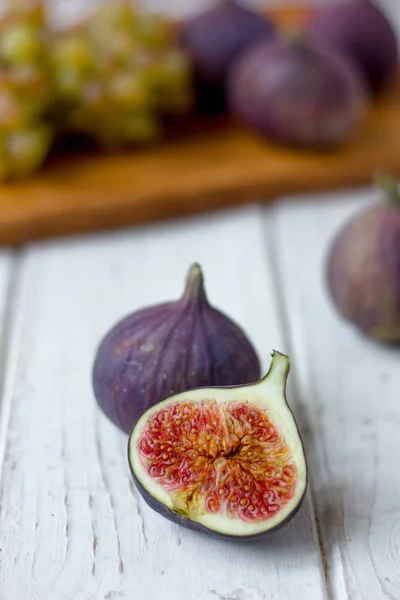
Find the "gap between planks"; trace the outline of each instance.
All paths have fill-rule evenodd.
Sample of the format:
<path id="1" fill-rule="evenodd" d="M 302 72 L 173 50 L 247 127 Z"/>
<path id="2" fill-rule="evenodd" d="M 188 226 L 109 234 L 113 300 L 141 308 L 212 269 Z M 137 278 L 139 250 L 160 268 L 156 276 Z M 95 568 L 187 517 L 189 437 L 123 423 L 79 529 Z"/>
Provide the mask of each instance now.
<path id="1" fill-rule="evenodd" d="M 0 257 L 0 319 L 1 327 L 0 350 L 0 489 L 1 485 L 2 470 L 6 448 L 6 441 L 11 404 L 12 392 L 15 374 L 16 360 L 20 338 L 20 331 L 23 313 L 24 295 L 21 274 L 21 251 L 3 252 Z M 9 364 L 15 365 L 13 370 L 8 369 Z"/>
<path id="2" fill-rule="evenodd" d="M 267 209 L 264 214 L 266 235 L 266 252 L 271 265 L 271 272 L 276 295 L 278 311 L 284 338 L 291 360 L 295 356 L 287 311 L 285 296 L 285 291 L 282 279 L 281 265 L 278 257 L 280 244 L 277 228 L 277 214 L 280 205 Z M 331 591 L 329 565 L 321 531 L 318 514 L 315 509 L 316 505 L 315 492 L 313 488 L 313 477 L 310 467 L 310 462 L 307 458 L 308 468 L 308 489 L 307 496 L 315 540 L 320 550 L 320 564 L 325 576 L 327 600 L 333 600 Z M 309 437 L 310 425 L 306 407 L 301 392 L 301 388 L 296 367 L 291 362 L 291 373 L 294 402 L 289 400 L 294 411 L 307 456 L 310 443 Z"/>
<path id="3" fill-rule="evenodd" d="M 277 258 L 283 285 L 283 309 L 289 323 L 288 330 L 301 400 L 306 410 L 304 420 L 309 423 L 309 434 L 306 438 L 316 512 L 328 566 L 328 585 L 332 598 L 358 600 L 399 600 L 400 592 L 400 478 L 397 461 L 400 450 L 398 431 L 400 412 L 398 400 L 398 349 L 372 342 L 339 317 L 329 298 L 324 279 L 324 268 L 329 242 L 346 220 L 364 206 L 377 201 L 377 195 L 371 188 L 309 198 L 301 197 L 283 202 L 276 214 L 276 238 Z"/>

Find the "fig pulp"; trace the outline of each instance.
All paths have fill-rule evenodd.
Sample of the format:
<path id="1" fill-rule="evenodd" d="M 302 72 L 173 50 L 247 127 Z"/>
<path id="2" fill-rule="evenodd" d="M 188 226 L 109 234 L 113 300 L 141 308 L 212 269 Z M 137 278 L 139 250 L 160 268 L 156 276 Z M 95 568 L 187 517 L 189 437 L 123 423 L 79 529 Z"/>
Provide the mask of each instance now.
<path id="1" fill-rule="evenodd" d="M 100 408 L 118 427 L 129 433 L 139 416 L 148 408 L 171 395 L 199 386 L 232 385 L 255 382 L 260 376 L 259 360 L 253 347 L 241 329 L 226 316 L 209 304 L 205 295 L 202 270 L 198 264 L 193 264 L 188 274 L 186 288 L 182 297 L 177 301 L 149 307 L 133 313 L 114 326 L 101 342 L 94 362 L 93 377 L 94 392 Z"/>
<path id="2" fill-rule="evenodd" d="M 330 45 L 348 56 L 361 70 L 372 92 L 377 93 L 382 90 L 396 73 L 398 61 L 398 45 L 395 30 L 381 11 L 371 0 L 341 0 L 322 7 L 315 12 L 307 26 L 307 33 L 308 37 Z"/>
<path id="3" fill-rule="evenodd" d="M 381 175 L 376 178 L 385 202 L 367 207 L 350 219 L 336 235 L 329 248 L 326 273 L 329 291 L 334 303 L 340 314 L 351 322 L 364 333 L 383 342 L 394 343 L 400 342 L 400 194 L 395 180 L 387 175 Z"/>
<path id="4" fill-rule="evenodd" d="M 289 370 L 289 357 L 274 351 L 270 369 L 266 376 L 255 384 L 228 388 L 202 388 L 175 395 L 146 411 L 140 418 L 131 432 L 128 447 L 128 457 L 133 478 L 138 489 L 149 506 L 171 521 L 194 530 L 205 532 L 219 537 L 245 540 L 263 536 L 283 525 L 298 511 L 304 496 L 307 484 L 307 467 L 302 442 L 292 413 L 285 398 L 286 381 Z"/>
<path id="5" fill-rule="evenodd" d="M 228 82 L 227 91 L 229 103 L 234 114 L 248 126 L 266 137 L 278 142 L 300 147 L 317 148 L 331 147 L 344 141 L 351 135 L 363 116 L 365 105 L 365 96 L 363 84 L 356 69 L 347 60 L 298 37 L 281 37 L 261 42 L 244 54 L 231 70 Z"/>

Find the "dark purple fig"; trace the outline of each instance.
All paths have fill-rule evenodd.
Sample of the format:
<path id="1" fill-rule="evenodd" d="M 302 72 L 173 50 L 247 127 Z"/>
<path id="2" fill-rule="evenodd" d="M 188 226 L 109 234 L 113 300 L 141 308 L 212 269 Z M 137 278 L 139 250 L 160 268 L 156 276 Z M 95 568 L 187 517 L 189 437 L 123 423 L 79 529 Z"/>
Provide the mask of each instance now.
<path id="1" fill-rule="evenodd" d="M 233 113 L 245 124 L 266 137 L 281 143 L 302 147 L 317 148 L 331 147 L 344 141 L 354 132 L 364 113 L 366 98 L 358 72 L 345 59 L 298 38 L 284 36 L 265 42 L 261 42 L 247 52 L 238 62 L 231 71 L 228 83 L 228 98 Z"/>
<path id="2" fill-rule="evenodd" d="M 225 108 L 224 82 L 229 69 L 238 56 L 259 39 L 270 37 L 274 31 L 274 27 L 268 20 L 257 13 L 237 4 L 232 0 L 225 0 L 222 4 L 197 15 L 185 23 L 180 34 L 182 45 L 192 59 L 194 66 L 199 110 L 204 113 L 217 112 Z"/>
<path id="3" fill-rule="evenodd" d="M 367 82 L 372 92 L 378 93 L 386 86 L 396 72 L 398 63 L 398 47 L 396 35 L 394 29 L 380 9 L 372 2 L 368 0 L 342 0 L 322 7 L 315 12 L 307 25 L 307 34 L 310 39 L 314 39 L 330 45 L 344 53 L 360 67 Z"/>
<path id="4" fill-rule="evenodd" d="M 204 290 L 202 270 L 197 263 L 190 268 L 184 293 L 179 300 L 145 308 L 130 315 L 114 326 L 101 342 L 95 358 L 93 373 L 93 383 L 95 396 L 100 407 L 113 423 L 126 432 L 130 432 L 137 419 L 145 410 L 173 394 L 197 387 L 218 385 L 223 386 L 255 382 L 260 376 L 259 360 L 254 349 L 242 330 L 230 319 L 208 303 Z"/>
<path id="5" fill-rule="evenodd" d="M 328 288 L 336 307 L 342 316 L 350 321 L 364 333 L 383 342 L 394 343 L 400 342 L 400 197 L 395 180 L 386 175 L 381 175 L 378 180 L 384 196 L 384 202 L 370 206 L 354 216 L 336 235 L 330 247 L 327 260 L 327 276 Z"/>
<path id="6" fill-rule="evenodd" d="M 240 5 L 231 0 L 229 0 L 216 7 L 201 13 L 185 23 L 181 31 L 181 41 L 194 62 L 194 66 L 204 80 L 214 83 L 222 83 L 232 63 L 247 47 L 261 38 L 270 36 L 274 30 L 273 25 L 259 14 Z"/>
<path id="7" fill-rule="evenodd" d="M 140 418 L 131 432 L 128 447 L 128 459 L 135 484 L 149 506 L 171 521 L 191 529 L 221 538 L 249 540 L 265 536 L 283 526 L 296 514 L 305 495 L 307 484 L 307 466 L 302 441 L 293 416 L 285 397 L 286 382 L 290 365 L 288 356 L 273 351 L 271 366 L 266 376 L 255 384 L 228 388 L 206 388 L 188 391 L 171 397 L 146 411 Z"/>

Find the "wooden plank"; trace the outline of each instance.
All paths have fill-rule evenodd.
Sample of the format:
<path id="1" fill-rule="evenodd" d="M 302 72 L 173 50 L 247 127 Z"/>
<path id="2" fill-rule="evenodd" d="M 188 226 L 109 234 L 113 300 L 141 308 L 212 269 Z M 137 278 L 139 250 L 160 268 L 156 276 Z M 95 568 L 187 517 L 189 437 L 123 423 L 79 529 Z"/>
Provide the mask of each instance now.
<path id="1" fill-rule="evenodd" d="M 5 440 L 7 429 L 10 404 L 9 402 L 8 387 L 10 379 L 7 376 L 7 366 L 8 362 L 7 357 L 8 352 L 12 350 L 10 343 L 10 338 L 11 332 L 17 323 L 17 308 L 14 300 L 20 289 L 20 280 L 19 259 L 16 254 L 6 251 L 0 252 L 0 474 L 4 448 Z"/>
<path id="2" fill-rule="evenodd" d="M 7 308 L 7 303 L 8 297 L 10 290 L 11 279 L 13 268 L 16 262 L 15 254 L 9 251 L 3 250 L 5 251 L 0 251 L 0 322 L 3 322 Z"/>
<path id="3" fill-rule="evenodd" d="M 38 174 L 27 180 L 3 185 L 0 191 L 0 245 L 19 244 L 30 240 L 119 227 L 204 212 L 249 202 L 249 198 L 258 197 L 271 201 L 278 195 L 313 190 L 337 189 L 343 186 L 369 183 L 373 172 L 378 167 L 400 175 L 400 90 L 395 81 L 394 89 L 378 102 L 373 102 L 359 131 L 341 148 L 328 153 L 300 151 L 271 144 L 238 126 L 226 116 L 216 119 L 203 119 L 173 127 L 164 143 L 153 148 L 110 155 L 80 152 L 55 156 Z M 280 25 L 296 26 L 307 16 L 313 3 L 294 2 L 292 6 L 269 5 L 265 10 Z M 56 21 L 68 23 L 82 13 L 76 2 L 61 0 L 51 4 L 51 14 Z M 184 7 L 181 0 L 162 2 L 162 10 L 174 19 L 186 17 L 193 11 Z M 161 9 L 159 0 L 147 0 L 148 8 Z M 266 4 L 256 0 L 252 3 L 262 11 Z M 92 0 L 85 4 L 84 14 L 94 5 Z M 196 10 L 210 6 L 210 0 L 205 0 Z"/>
<path id="4" fill-rule="evenodd" d="M 14 387 L 13 400 L 2 481 L 0 527 L 0 545 L 3 564 L 0 573 L 0 599 L 117 600 L 219 600 L 320 600 L 325 597 L 325 583 L 309 500 L 288 527 L 264 542 L 246 545 L 218 541 L 175 526 L 154 513 L 141 501 L 130 480 L 126 457 L 127 437 L 116 429 L 97 409 L 91 391 L 91 369 L 94 350 L 101 335 L 116 319 L 140 306 L 180 296 L 188 264 L 196 260 L 203 264 L 209 298 L 244 326 L 259 349 L 264 367 L 269 363 L 269 352 L 275 347 L 285 350 L 271 278 L 265 259 L 260 209 L 253 207 L 212 218 L 147 228 L 118 235 L 33 247 L 24 263 L 29 293 L 24 311 Z"/>
<path id="5" fill-rule="evenodd" d="M 348 324 L 340 319 L 330 302 L 324 284 L 324 263 L 328 242 L 341 224 L 363 205 L 375 199 L 375 193 L 369 190 L 312 198 L 307 204 L 297 197 L 297 205 L 289 201 L 278 209 L 274 244 L 283 284 L 283 308 L 289 319 L 290 343 L 302 400 L 302 422 L 308 422 L 307 448 L 312 474 L 312 485 L 331 595 L 335 600 L 396 599 L 400 597 L 400 472 L 398 468 L 400 411 L 398 378 L 399 370 L 399 350 L 373 343 L 359 334 Z"/>
<path id="6" fill-rule="evenodd" d="M 34 178 L 0 187 L 0 244 L 16 244 L 33 239 L 124 226 L 202 212 L 244 203 L 255 197 L 272 200 L 278 195 L 313 190 L 323 190 L 368 183 L 377 167 L 391 171 L 400 176 L 400 105 L 397 91 L 396 98 L 391 97 L 373 107 L 369 117 L 353 140 L 338 150 L 330 153 L 297 151 L 272 145 L 246 131 L 228 123 L 222 124 L 214 120 L 197 123 L 183 135 L 151 149 L 112 155 L 78 153 L 73 155 L 56 157 Z"/>

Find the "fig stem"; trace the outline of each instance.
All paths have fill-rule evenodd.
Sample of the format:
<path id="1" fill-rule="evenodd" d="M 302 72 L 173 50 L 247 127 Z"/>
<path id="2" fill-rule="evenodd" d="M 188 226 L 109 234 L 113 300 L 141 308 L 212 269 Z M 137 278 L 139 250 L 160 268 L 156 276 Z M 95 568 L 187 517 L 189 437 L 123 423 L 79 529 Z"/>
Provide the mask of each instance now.
<path id="1" fill-rule="evenodd" d="M 201 267 L 199 263 L 193 263 L 188 272 L 185 289 L 183 294 L 182 299 L 189 300 L 189 299 L 202 300 L 206 301 L 207 300 L 204 287 L 204 280 L 203 273 Z"/>
<path id="2" fill-rule="evenodd" d="M 389 174 L 385 172 L 380 172 L 376 174 L 375 179 L 376 184 L 378 187 L 385 195 L 389 204 L 391 205 L 400 207 L 400 194 L 398 186 L 397 180 Z"/>
<path id="3" fill-rule="evenodd" d="M 272 353 L 272 358 L 269 369 L 267 373 L 260 381 L 260 383 L 264 383 L 270 385 L 272 384 L 284 390 L 286 385 L 286 381 L 290 370 L 290 360 L 288 356 L 274 350 Z"/>

